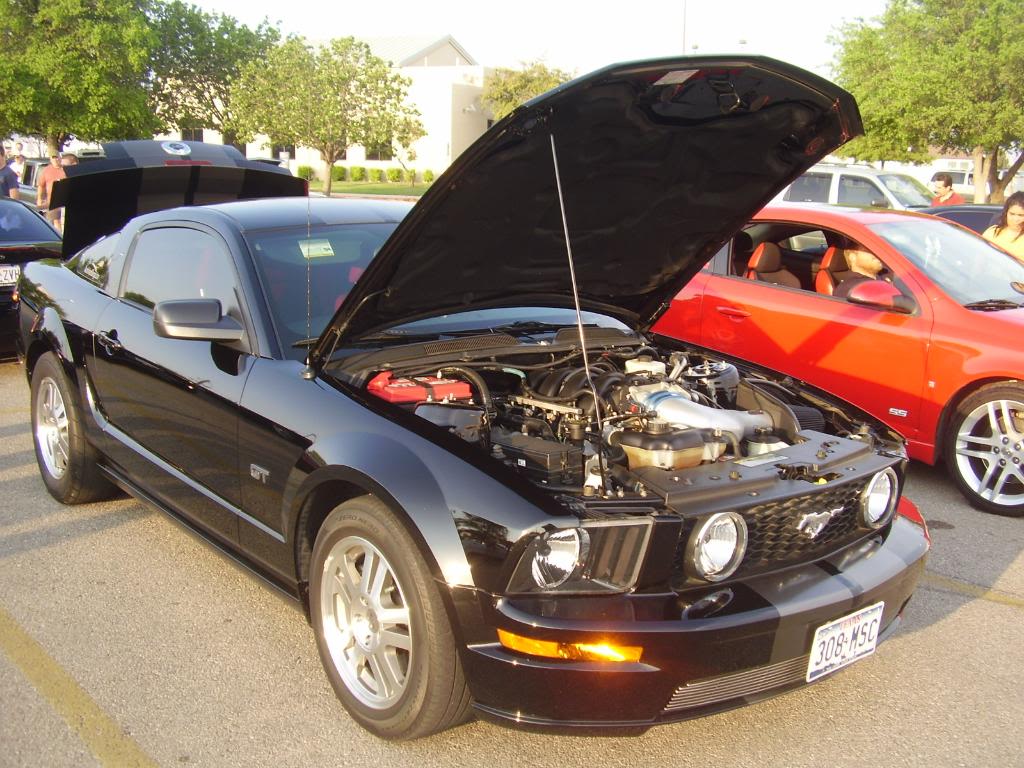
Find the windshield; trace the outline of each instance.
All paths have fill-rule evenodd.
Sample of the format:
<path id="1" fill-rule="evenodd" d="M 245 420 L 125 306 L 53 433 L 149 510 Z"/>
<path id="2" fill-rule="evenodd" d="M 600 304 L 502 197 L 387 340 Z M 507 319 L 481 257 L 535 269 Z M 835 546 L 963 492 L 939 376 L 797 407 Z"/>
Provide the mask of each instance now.
<path id="1" fill-rule="evenodd" d="M 386 331 L 387 335 L 406 336 L 458 333 L 473 331 L 487 332 L 496 329 L 506 332 L 521 332 L 525 333 L 550 331 L 569 326 L 575 327 L 577 322 L 575 310 L 563 308 L 539 307 L 512 307 L 475 310 L 433 317 L 399 325 Z M 613 328 L 629 332 L 629 327 L 617 320 L 602 314 L 584 311 L 582 317 L 584 325 Z"/>
<path id="2" fill-rule="evenodd" d="M 1009 301 L 1018 304 L 1024 301 L 1024 296 L 1013 287 L 1013 283 L 1024 283 L 1024 264 L 977 235 L 941 219 L 909 218 L 900 221 L 870 225 L 870 229 L 882 237 L 911 261 L 950 297 L 963 305 L 992 301 Z"/>
<path id="3" fill-rule="evenodd" d="M 379 249 L 394 229 L 395 223 L 325 225 L 309 228 L 305 226 L 249 232 L 246 236 L 270 309 L 280 342 L 286 355 L 298 359 L 305 358 L 305 349 L 294 349 L 295 344 L 305 339 L 318 337 Z"/>
<path id="4" fill-rule="evenodd" d="M 59 240 L 59 235 L 46 224 L 41 217 L 19 204 L 0 204 L 0 242 L 17 243 L 52 242 Z"/>
<path id="5" fill-rule="evenodd" d="M 920 181 L 910 176 L 895 174 L 885 174 L 879 176 L 880 181 L 901 204 L 906 207 L 927 207 L 931 205 L 931 194 L 927 187 Z"/>

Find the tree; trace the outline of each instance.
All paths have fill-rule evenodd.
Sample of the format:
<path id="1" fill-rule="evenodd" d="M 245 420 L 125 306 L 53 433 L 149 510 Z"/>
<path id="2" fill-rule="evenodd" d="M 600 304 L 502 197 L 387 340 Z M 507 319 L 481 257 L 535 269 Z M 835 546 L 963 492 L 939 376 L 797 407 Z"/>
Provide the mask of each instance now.
<path id="1" fill-rule="evenodd" d="M 330 194 L 332 166 L 353 143 L 366 147 L 384 145 L 407 147 L 424 133 L 416 111 L 404 104 L 409 81 L 395 74 L 388 63 L 372 55 L 368 46 L 350 37 L 333 40 L 323 47 L 313 48 L 303 38 L 291 37 L 269 52 L 266 63 L 254 62 L 246 65 L 231 89 L 234 116 L 230 125 L 247 140 L 257 133 L 267 134 L 274 143 L 303 145 L 316 149 L 325 165 L 324 180 L 326 194 Z"/>
<path id="2" fill-rule="evenodd" d="M 0 22 L 0 37 L 5 55 L 0 58 L 0 131 L 45 137 L 50 153 L 58 152 L 72 135 L 87 140 L 134 138 L 151 135 L 157 123 L 148 105 L 145 83 L 153 38 L 141 0 L 8 0 L 6 11 Z"/>
<path id="3" fill-rule="evenodd" d="M 522 70 L 499 68 L 486 77 L 481 101 L 491 109 L 495 120 L 499 120 L 506 116 L 523 103 L 571 79 L 572 75 L 561 70 L 549 68 L 541 60 L 523 64 Z"/>
<path id="4" fill-rule="evenodd" d="M 860 21 L 842 27 L 837 39 L 840 46 L 836 62 L 836 80 L 858 98 L 868 135 L 849 146 L 854 156 L 866 159 L 921 159 L 923 147 L 934 146 L 971 153 L 975 162 L 976 201 L 986 200 L 986 181 L 996 202 L 1002 199 L 1006 186 L 1024 163 L 1024 80 L 1019 76 L 1024 66 L 1024 19 L 1018 0 L 961 0 L 953 4 L 942 0 L 891 0 L 879 23 Z M 999 174 L 1000 154 L 1018 156 L 1003 174 Z"/>
<path id="5" fill-rule="evenodd" d="M 230 88 L 245 63 L 260 65 L 279 40 L 279 32 L 265 20 L 254 30 L 240 23 L 233 17 L 204 11 L 180 0 L 157 4 L 150 18 L 157 41 L 150 61 L 153 75 L 151 98 L 155 113 L 165 126 L 179 128 L 214 127 L 226 133 L 224 142 L 233 143 L 227 127 L 231 122 Z"/>

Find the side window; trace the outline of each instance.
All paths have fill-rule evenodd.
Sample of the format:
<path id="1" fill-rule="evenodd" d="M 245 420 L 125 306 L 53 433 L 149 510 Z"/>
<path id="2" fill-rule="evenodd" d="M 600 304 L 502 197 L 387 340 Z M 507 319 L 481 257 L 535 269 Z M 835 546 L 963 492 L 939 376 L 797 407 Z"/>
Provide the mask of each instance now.
<path id="1" fill-rule="evenodd" d="M 829 199 L 829 189 L 831 181 L 831 174 L 806 173 L 791 184 L 784 196 L 784 201 L 801 202 L 818 202 L 827 203 Z"/>
<path id="2" fill-rule="evenodd" d="M 842 175 L 839 181 L 837 202 L 842 205 L 849 205 L 879 207 L 890 207 L 883 191 L 872 180 L 854 176 Z"/>
<path id="3" fill-rule="evenodd" d="M 109 292 L 109 279 L 111 260 L 114 254 L 115 247 L 119 239 L 117 234 L 103 238 L 79 253 L 75 258 L 72 267 L 77 274 L 103 290 Z"/>
<path id="4" fill-rule="evenodd" d="M 182 299 L 215 298 L 221 302 L 222 312 L 241 320 L 236 293 L 237 281 L 232 263 L 223 243 L 217 237 L 201 231 L 179 227 L 148 229 L 140 235 L 132 253 L 122 296 L 126 300 L 150 309 L 161 301 Z"/>
<path id="5" fill-rule="evenodd" d="M 779 243 L 781 247 L 794 251 L 798 251 L 812 255 L 823 255 L 828 246 L 824 232 L 820 230 L 810 230 L 792 236 L 783 242 Z"/>

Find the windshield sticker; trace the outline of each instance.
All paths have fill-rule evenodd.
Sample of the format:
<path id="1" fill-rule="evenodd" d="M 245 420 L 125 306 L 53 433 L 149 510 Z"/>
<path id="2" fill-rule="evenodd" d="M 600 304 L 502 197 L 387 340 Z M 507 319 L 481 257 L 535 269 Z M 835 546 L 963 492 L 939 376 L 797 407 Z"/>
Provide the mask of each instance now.
<path id="1" fill-rule="evenodd" d="M 676 70 L 668 73 L 653 84 L 656 86 L 682 84 L 697 74 L 698 70 Z"/>
<path id="2" fill-rule="evenodd" d="M 324 239 L 299 240 L 299 246 L 303 255 L 307 259 L 313 259 L 334 256 L 334 251 L 329 240 Z"/>

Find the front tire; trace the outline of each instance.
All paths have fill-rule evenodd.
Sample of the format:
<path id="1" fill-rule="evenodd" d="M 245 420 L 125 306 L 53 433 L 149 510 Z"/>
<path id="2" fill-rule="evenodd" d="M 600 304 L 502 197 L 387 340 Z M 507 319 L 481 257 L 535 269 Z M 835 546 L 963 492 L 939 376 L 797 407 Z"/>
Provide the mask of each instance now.
<path id="1" fill-rule="evenodd" d="M 462 722 L 468 717 L 470 701 L 453 635 L 439 590 L 405 525 L 380 500 L 368 495 L 343 503 L 330 513 L 319 532 L 313 549 L 310 578 L 310 612 L 321 660 L 337 695 L 355 721 L 374 734 L 385 739 L 409 739 L 427 736 Z"/>
<path id="2" fill-rule="evenodd" d="M 101 473 L 98 466 L 98 454 L 85 438 L 81 409 L 76 395 L 56 355 L 50 351 L 40 357 L 32 371 L 31 384 L 31 400 L 32 426 L 36 457 L 42 479 L 49 493 L 58 501 L 64 504 L 85 503 L 110 497 L 116 489 Z"/>
<path id="3" fill-rule="evenodd" d="M 973 506 L 988 513 L 1015 517 L 1024 515 L 1024 386 L 1012 382 L 984 386 L 960 403 L 953 414 L 944 444 L 945 463 L 959 489 Z"/>

